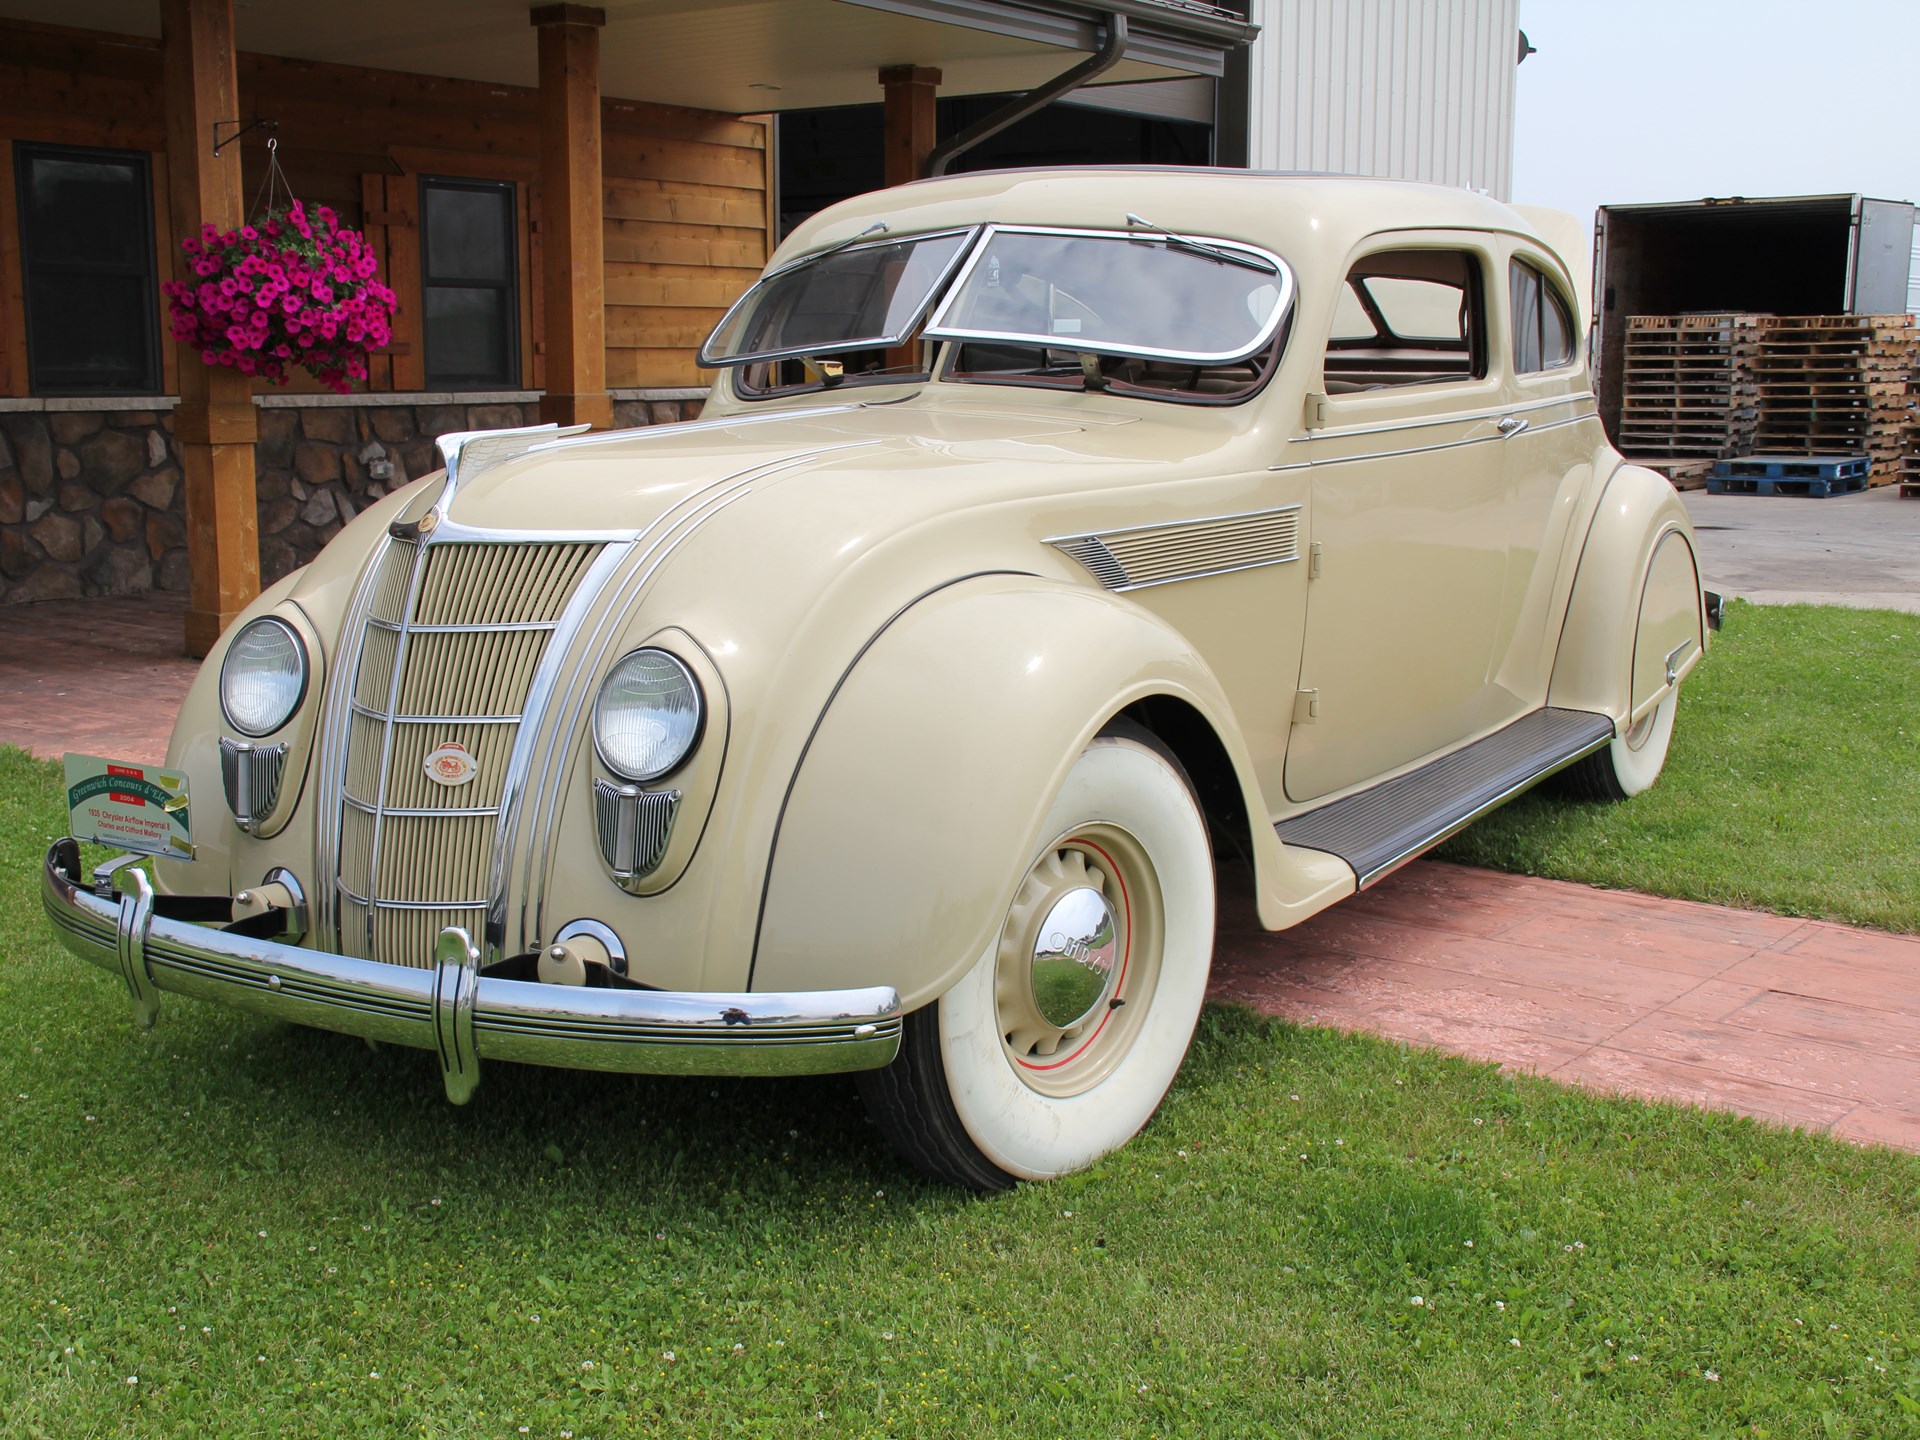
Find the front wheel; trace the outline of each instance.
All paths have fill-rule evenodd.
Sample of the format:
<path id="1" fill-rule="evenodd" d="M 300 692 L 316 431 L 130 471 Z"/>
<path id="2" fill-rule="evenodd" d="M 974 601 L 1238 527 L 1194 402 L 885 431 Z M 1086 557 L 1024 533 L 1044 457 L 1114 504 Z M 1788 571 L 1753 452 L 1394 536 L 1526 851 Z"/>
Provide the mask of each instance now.
<path id="1" fill-rule="evenodd" d="M 1204 997 L 1212 949 L 1215 904 L 1211 860 L 1204 820 L 1179 764 L 1145 732 L 1130 726 L 1104 733 L 1075 761 L 1046 818 L 1046 841 L 1032 858 L 996 940 L 944 997 L 906 1018 L 901 1054 L 890 1067 L 861 1077 L 869 1113 L 903 1156 L 937 1179 L 984 1191 L 1078 1171 L 1127 1141 L 1152 1117 L 1185 1056 Z"/>

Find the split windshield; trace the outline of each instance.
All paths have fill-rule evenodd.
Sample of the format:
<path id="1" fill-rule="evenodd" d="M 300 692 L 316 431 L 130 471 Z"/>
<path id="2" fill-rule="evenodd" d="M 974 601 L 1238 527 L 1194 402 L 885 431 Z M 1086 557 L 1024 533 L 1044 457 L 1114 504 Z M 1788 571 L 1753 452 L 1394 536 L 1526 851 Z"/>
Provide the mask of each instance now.
<path id="1" fill-rule="evenodd" d="M 760 280 L 729 311 L 702 348 L 700 364 L 718 366 L 781 358 L 830 354 L 900 344 L 918 330 L 934 298 L 977 231 L 967 230 L 832 248 L 792 264 Z"/>
<path id="2" fill-rule="evenodd" d="M 912 339 L 958 342 L 963 353 L 992 345 L 1038 355 L 1094 355 L 1212 366 L 1244 361 L 1269 347 L 1292 302 L 1292 274 L 1278 258 L 1245 244 L 1145 230 L 1110 232 L 992 225 L 959 231 L 848 244 L 815 253 L 761 280 L 729 311 L 701 351 L 701 363 L 712 367 L 840 355 L 850 376 L 868 369 L 850 352 L 894 350 Z M 841 365 L 827 360 L 819 368 L 838 379 Z"/>

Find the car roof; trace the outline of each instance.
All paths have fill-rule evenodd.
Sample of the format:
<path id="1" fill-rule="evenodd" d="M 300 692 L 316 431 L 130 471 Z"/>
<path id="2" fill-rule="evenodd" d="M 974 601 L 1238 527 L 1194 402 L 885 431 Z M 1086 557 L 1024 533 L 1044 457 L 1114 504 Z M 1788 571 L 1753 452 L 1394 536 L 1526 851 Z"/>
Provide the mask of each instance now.
<path id="1" fill-rule="evenodd" d="M 799 225 L 774 255 L 775 266 L 855 236 L 881 219 L 895 235 L 984 222 L 1125 229 L 1129 212 L 1169 230 L 1247 241 L 1281 254 L 1296 270 L 1319 271 L 1338 266 L 1358 240 L 1376 232 L 1406 229 L 1497 231 L 1522 236 L 1557 254 L 1525 216 L 1481 193 L 1437 184 L 1334 174 L 1168 166 L 1051 168 L 990 171 L 920 181 L 855 197 L 821 212 Z"/>

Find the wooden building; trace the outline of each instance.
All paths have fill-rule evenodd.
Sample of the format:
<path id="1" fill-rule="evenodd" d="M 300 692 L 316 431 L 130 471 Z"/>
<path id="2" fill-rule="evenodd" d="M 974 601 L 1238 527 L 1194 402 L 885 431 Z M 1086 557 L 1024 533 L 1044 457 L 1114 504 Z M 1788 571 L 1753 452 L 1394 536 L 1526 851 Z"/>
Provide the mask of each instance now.
<path id="1" fill-rule="evenodd" d="M 434 434 L 548 420 L 601 426 L 683 419 L 705 394 L 692 352 L 776 244 L 776 129 L 770 114 L 885 100 L 885 179 L 910 179 L 937 163 L 934 95 L 1062 94 L 1061 85 L 1219 78 L 1257 30 L 1239 7 L 1168 0 L 626 0 L 601 8 L 494 0 L 338 0 L 326 6 L 235 5 L 232 0 L 0 0 L 0 604 L 166 588 L 190 591 L 186 645 L 201 654 L 262 585 L 304 561 L 365 503 L 435 466 Z M 169 338 L 159 284 L 183 274 L 182 236 L 243 224 L 264 203 L 270 144 L 294 194 L 366 232 L 400 301 L 395 334 L 363 387 L 339 397 L 302 376 L 282 389 L 200 361 Z"/>

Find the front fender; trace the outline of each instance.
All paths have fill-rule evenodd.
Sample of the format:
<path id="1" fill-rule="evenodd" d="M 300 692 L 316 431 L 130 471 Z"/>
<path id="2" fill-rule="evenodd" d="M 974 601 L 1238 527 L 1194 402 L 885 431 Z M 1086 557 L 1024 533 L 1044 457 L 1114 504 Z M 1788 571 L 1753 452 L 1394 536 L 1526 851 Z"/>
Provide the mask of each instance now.
<path id="1" fill-rule="evenodd" d="M 1114 714 L 1149 694 L 1179 697 L 1214 725 L 1245 785 L 1250 770 L 1220 687 L 1194 648 L 1166 624 L 1117 596 L 1029 576 L 999 575 L 968 580 L 931 593 L 897 616 L 856 660 L 831 699 L 801 759 L 778 824 L 763 898 L 750 989 L 816 989 L 839 986 L 845 976 L 896 987 L 908 1009 L 941 995 L 976 960 L 998 929 L 1034 849 L 1045 810 L 1073 761 Z"/>
<path id="2" fill-rule="evenodd" d="M 1708 635 L 1692 526 L 1678 495 L 1664 477 L 1640 467 L 1623 465 L 1609 478 L 1583 546 L 1553 670 L 1548 704 L 1608 714 L 1623 730 L 1656 705 L 1703 655 Z M 1674 657 L 1673 681 L 1668 678 L 1668 657 Z"/>

